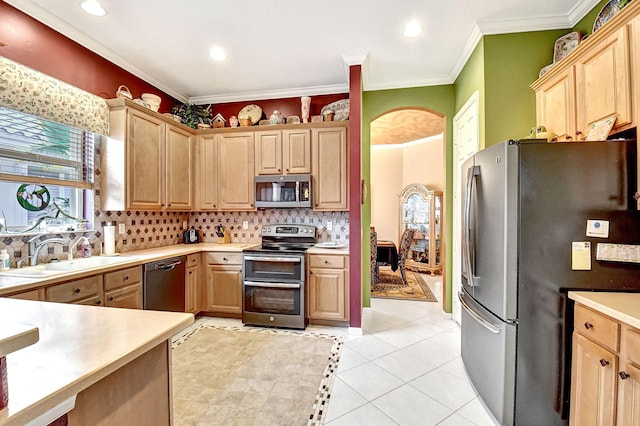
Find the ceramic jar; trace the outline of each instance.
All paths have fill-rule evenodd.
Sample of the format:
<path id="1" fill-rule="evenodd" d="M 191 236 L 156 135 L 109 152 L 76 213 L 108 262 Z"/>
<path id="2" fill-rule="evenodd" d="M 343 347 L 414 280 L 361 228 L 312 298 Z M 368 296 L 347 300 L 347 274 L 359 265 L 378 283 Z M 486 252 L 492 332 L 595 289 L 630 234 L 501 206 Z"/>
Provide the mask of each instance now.
<path id="1" fill-rule="evenodd" d="M 277 124 L 284 124 L 285 120 L 282 114 L 279 110 L 274 110 L 272 114 L 269 119 L 270 124 L 274 125 Z"/>
<path id="2" fill-rule="evenodd" d="M 231 116 L 229 119 L 230 128 L 231 127 L 238 127 L 239 121 L 238 123 L 238 118 L 235 116 Z"/>

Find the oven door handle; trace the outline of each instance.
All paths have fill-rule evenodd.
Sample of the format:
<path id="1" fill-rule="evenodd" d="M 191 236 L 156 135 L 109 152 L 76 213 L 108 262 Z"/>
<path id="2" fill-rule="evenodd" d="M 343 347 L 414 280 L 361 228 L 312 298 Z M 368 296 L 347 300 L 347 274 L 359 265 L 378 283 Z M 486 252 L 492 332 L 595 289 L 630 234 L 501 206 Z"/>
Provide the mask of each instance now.
<path id="1" fill-rule="evenodd" d="M 260 282 L 248 281 L 244 281 L 244 285 L 253 287 L 276 288 L 297 289 L 301 287 L 301 284 L 276 283 Z"/>
<path id="2" fill-rule="evenodd" d="M 301 258 L 297 257 L 278 257 L 256 256 L 245 256 L 244 259 L 251 261 L 269 262 L 288 263 L 301 263 Z"/>

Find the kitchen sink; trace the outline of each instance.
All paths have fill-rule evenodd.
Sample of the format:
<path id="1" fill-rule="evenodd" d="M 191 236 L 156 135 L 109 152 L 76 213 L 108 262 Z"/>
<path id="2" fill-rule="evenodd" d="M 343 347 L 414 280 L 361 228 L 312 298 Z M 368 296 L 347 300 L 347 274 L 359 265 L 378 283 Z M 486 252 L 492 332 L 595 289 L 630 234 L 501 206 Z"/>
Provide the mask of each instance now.
<path id="1" fill-rule="evenodd" d="M 44 278 L 57 275 L 104 266 L 114 265 L 131 261 L 137 259 L 133 257 L 120 256 L 116 257 L 107 257 L 98 256 L 87 258 L 79 258 L 68 261 L 57 262 L 9 270 L 10 271 L 0 272 L 0 276 L 8 276 L 32 278 Z"/>

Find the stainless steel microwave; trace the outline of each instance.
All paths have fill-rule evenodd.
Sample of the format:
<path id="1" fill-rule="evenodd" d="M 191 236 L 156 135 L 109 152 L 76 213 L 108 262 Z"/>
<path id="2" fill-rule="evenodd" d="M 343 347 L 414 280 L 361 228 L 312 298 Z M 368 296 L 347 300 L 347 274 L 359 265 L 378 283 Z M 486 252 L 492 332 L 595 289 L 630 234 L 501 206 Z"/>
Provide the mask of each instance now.
<path id="1" fill-rule="evenodd" d="M 271 176 L 255 176 L 255 206 L 258 208 L 307 208 L 311 207 L 311 175 L 275 175 Z"/>

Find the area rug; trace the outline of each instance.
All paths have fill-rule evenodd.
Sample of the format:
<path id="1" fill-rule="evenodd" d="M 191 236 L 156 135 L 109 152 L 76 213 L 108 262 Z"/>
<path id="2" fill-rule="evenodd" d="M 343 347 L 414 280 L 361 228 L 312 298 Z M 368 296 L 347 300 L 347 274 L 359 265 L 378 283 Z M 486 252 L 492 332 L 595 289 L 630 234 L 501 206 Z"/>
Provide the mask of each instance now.
<path id="1" fill-rule="evenodd" d="M 406 271 L 407 286 L 404 286 L 399 270 L 394 272 L 380 269 L 379 274 L 379 282 L 371 287 L 371 297 L 375 298 L 405 300 L 413 300 L 431 302 L 437 302 L 437 300 L 420 274 L 412 271 Z"/>
<path id="2" fill-rule="evenodd" d="M 203 324 L 173 342 L 172 363 L 174 416 L 174 425 L 322 425 L 324 420 L 343 342 L 343 337 L 314 333 L 262 328 L 226 327 Z"/>

